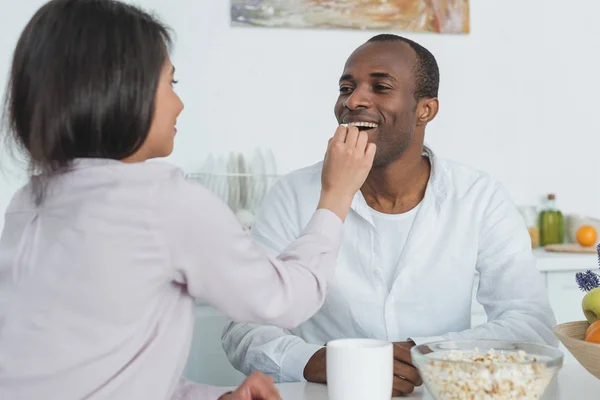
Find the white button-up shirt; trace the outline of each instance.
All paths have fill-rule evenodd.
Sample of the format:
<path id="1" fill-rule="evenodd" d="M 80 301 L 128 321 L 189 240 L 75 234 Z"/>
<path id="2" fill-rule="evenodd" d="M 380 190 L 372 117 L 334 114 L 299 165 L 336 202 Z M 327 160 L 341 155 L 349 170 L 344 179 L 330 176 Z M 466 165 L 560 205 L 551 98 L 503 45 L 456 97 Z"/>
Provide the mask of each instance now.
<path id="1" fill-rule="evenodd" d="M 558 345 L 552 331 L 555 321 L 540 273 L 536 267 L 529 236 L 522 218 L 502 186 L 482 172 L 436 157 L 427 149 L 432 166 L 427 188 L 398 264 L 394 283 L 390 290 L 381 274 L 381 247 L 369 207 L 361 193 L 357 193 L 345 223 L 344 238 L 338 259 L 335 282 L 329 289 L 325 304 L 315 316 L 295 329 L 286 330 L 270 326 L 230 323 L 223 331 L 223 347 L 234 367 L 246 374 L 259 370 L 271 375 L 279 382 L 304 380 L 303 370 L 310 357 L 328 341 L 339 338 L 358 337 L 400 341 L 411 339 L 418 344 L 443 339 L 500 338 Z M 280 180 L 265 199 L 252 230 L 254 239 L 274 253 L 281 252 L 298 236 L 314 211 L 319 199 L 322 165 L 318 164 L 294 172 Z M 489 322 L 471 329 L 471 308 L 474 278 L 479 273 L 477 300 L 484 306 Z"/>

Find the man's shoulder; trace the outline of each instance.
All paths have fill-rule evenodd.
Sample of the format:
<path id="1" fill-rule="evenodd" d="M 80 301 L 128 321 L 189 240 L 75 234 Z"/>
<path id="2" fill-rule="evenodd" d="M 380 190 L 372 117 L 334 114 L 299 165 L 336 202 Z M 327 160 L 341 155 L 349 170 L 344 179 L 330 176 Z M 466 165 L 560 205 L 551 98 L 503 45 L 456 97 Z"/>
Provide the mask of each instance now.
<path id="1" fill-rule="evenodd" d="M 444 176 L 444 184 L 442 185 L 449 209 L 457 215 L 459 209 L 471 218 L 471 222 L 486 225 L 492 223 L 498 218 L 497 216 L 488 221 L 488 217 L 494 212 L 510 218 L 518 217 L 517 209 L 510 194 L 501 182 L 485 171 L 451 160 L 439 160 L 439 169 Z"/>
<path id="2" fill-rule="evenodd" d="M 316 209 L 318 203 L 321 186 L 321 178 L 322 162 L 296 170 L 281 177 L 267 193 L 256 214 L 251 234 L 258 243 L 277 254 L 285 249 L 290 242 L 299 236 L 303 228 L 308 222 Z"/>
<path id="3" fill-rule="evenodd" d="M 499 181 L 494 178 L 488 173 L 479 169 L 451 160 L 443 158 L 437 158 L 439 169 L 443 174 L 449 186 L 453 188 L 455 192 L 462 193 L 476 189 L 489 189 L 494 190 L 500 185 Z"/>
<path id="4" fill-rule="evenodd" d="M 295 215 L 299 214 L 304 215 L 305 211 L 310 213 L 314 212 L 314 208 L 318 202 L 321 188 L 321 178 L 322 162 L 296 170 L 280 177 L 268 191 L 260 207 L 260 216 L 271 215 L 276 215 L 278 209 L 280 214 Z"/>
<path id="5" fill-rule="evenodd" d="M 295 170 L 281 177 L 278 183 L 280 187 L 284 187 L 293 191 L 301 190 L 302 191 L 320 190 L 321 186 L 321 173 L 323 165 L 323 161 L 318 163 Z"/>

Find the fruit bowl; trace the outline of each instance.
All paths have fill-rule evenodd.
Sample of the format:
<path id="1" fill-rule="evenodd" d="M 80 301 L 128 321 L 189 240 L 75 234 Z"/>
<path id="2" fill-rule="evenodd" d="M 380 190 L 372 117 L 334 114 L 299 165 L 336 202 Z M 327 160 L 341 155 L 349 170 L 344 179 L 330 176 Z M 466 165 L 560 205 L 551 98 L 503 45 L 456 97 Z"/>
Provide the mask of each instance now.
<path id="1" fill-rule="evenodd" d="M 554 333 L 563 344 L 582 366 L 598 379 L 600 379 L 600 344 L 587 342 L 583 340 L 587 329 L 590 324 L 586 321 L 576 321 L 557 325 L 554 329 Z"/>
<path id="2" fill-rule="evenodd" d="M 563 353 L 554 347 L 522 342 L 498 340 L 470 340 L 468 341 L 443 341 L 414 346 L 411 350 L 412 362 L 417 368 L 429 392 L 436 400 L 489 399 L 540 399 L 548 385 L 561 367 L 563 362 Z"/>

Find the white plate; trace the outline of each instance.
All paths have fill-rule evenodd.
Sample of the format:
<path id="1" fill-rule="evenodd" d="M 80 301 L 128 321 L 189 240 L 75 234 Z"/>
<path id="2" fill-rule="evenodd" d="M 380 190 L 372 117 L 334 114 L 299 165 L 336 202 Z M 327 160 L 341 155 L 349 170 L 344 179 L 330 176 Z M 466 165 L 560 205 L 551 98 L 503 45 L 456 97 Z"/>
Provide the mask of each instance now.
<path id="1" fill-rule="evenodd" d="M 213 178 L 215 182 L 213 186 L 214 193 L 220 198 L 221 198 L 223 202 L 228 203 L 229 199 L 228 187 L 228 183 L 225 175 L 227 171 L 227 161 L 223 155 L 219 155 L 215 166 Z"/>
<path id="2" fill-rule="evenodd" d="M 239 206 L 239 177 L 235 176 L 229 176 L 226 180 L 229 186 L 228 191 L 229 199 L 228 203 L 230 208 L 235 211 Z M 227 164 L 226 171 L 228 175 L 233 175 L 238 173 L 238 169 L 237 158 L 234 152 L 229 154 Z"/>
<path id="3" fill-rule="evenodd" d="M 265 171 L 265 165 L 263 157 L 261 151 L 258 149 L 256 149 L 252 160 L 251 166 L 252 172 L 255 176 L 252 193 L 253 195 L 252 201 L 250 207 L 253 210 L 257 208 L 264 197 L 266 191 L 268 178 L 264 176 L 266 172 Z"/>
<path id="4" fill-rule="evenodd" d="M 238 209 L 247 208 L 249 199 L 251 196 L 251 177 L 245 175 L 251 171 L 249 171 L 243 154 L 239 153 L 237 156 L 237 160 L 238 172 L 240 175 L 238 178 L 239 196 L 239 200 Z"/>

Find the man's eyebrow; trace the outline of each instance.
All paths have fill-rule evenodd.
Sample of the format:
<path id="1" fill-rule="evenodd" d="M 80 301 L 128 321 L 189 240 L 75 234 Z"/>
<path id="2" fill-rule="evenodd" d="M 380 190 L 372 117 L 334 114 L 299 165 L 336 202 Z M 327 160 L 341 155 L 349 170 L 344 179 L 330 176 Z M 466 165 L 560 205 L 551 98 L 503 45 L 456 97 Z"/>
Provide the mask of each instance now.
<path id="1" fill-rule="evenodd" d="M 391 75 L 387 73 L 383 72 L 375 72 L 370 74 L 370 76 L 374 78 L 381 78 L 388 79 L 392 81 L 396 82 L 396 79 Z"/>
<path id="2" fill-rule="evenodd" d="M 374 72 L 369 75 L 373 78 L 388 79 L 392 81 L 395 82 L 398 80 L 388 73 L 382 72 Z M 353 80 L 353 76 L 350 74 L 346 74 L 342 75 L 339 81 L 341 82 L 344 81 Z"/>

